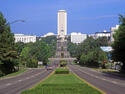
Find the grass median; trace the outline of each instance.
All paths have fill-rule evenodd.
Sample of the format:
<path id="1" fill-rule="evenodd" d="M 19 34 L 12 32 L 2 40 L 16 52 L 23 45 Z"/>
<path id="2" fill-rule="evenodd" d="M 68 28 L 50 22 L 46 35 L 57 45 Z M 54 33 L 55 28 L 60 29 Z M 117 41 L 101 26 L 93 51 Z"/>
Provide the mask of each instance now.
<path id="1" fill-rule="evenodd" d="M 102 71 L 107 72 L 116 72 L 116 70 L 112 69 L 105 69 L 93 68 L 93 69 L 97 71 L 101 71 L 104 72 Z"/>
<path id="2" fill-rule="evenodd" d="M 48 78 L 42 82 L 41 82 L 36 86 L 31 89 L 23 91 L 21 94 L 102 94 L 101 92 L 90 86 L 81 80 L 73 74 L 71 73 L 67 74 L 54 74 L 52 75 Z"/>

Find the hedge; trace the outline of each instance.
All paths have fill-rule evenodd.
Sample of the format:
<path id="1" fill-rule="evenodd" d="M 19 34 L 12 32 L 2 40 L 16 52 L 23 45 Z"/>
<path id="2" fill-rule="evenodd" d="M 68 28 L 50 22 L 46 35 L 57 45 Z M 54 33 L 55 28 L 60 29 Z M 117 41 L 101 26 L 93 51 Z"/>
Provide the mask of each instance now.
<path id="1" fill-rule="evenodd" d="M 69 69 L 56 69 L 55 74 L 68 74 L 69 73 Z"/>

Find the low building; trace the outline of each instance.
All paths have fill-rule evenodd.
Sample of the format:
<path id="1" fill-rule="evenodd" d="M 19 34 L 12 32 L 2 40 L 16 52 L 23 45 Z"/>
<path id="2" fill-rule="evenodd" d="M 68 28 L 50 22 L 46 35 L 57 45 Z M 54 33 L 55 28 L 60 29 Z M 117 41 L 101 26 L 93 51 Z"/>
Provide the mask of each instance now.
<path id="1" fill-rule="evenodd" d="M 106 31 L 105 29 L 104 32 L 97 32 L 95 33 L 95 37 L 96 39 L 100 37 L 107 37 L 107 38 L 109 41 L 111 37 L 111 33 Z"/>
<path id="2" fill-rule="evenodd" d="M 55 34 L 51 32 L 48 33 L 43 36 L 43 37 L 54 36 Z"/>
<path id="3" fill-rule="evenodd" d="M 119 29 L 119 25 L 114 26 L 116 27 L 111 27 L 110 32 L 111 30 L 111 42 L 113 42 L 114 41 L 113 34 L 115 34 L 115 30 Z"/>
<path id="4" fill-rule="evenodd" d="M 82 42 L 86 39 L 87 39 L 87 34 L 83 34 L 74 32 L 72 33 L 71 34 L 71 42 L 74 43 L 78 44 Z"/>
<path id="5" fill-rule="evenodd" d="M 96 39 L 95 36 L 95 34 L 88 34 L 88 37 L 93 37 L 91 38 Z"/>
<path id="6" fill-rule="evenodd" d="M 36 36 L 27 35 L 21 34 L 14 34 L 15 40 L 15 42 L 21 42 L 25 43 L 34 42 L 32 43 L 36 42 Z"/>

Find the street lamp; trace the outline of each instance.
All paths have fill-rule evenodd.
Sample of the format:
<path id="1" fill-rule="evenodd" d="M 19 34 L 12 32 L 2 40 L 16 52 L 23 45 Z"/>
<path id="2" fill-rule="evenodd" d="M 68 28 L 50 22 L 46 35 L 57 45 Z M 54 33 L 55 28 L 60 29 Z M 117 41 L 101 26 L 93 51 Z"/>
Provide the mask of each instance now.
<path id="1" fill-rule="evenodd" d="M 5 25 L 7 26 L 14 23 L 19 22 L 26 22 L 23 20 L 17 20 L 10 22 L 9 24 L 9 22 Z"/>
<path id="2" fill-rule="evenodd" d="M 13 24 L 17 22 L 26 22 L 23 20 L 14 20 L 16 21 L 9 22 L 4 25 L 1 26 L 0 29 L 1 30 L 3 26 L 10 26 L 8 25 Z"/>

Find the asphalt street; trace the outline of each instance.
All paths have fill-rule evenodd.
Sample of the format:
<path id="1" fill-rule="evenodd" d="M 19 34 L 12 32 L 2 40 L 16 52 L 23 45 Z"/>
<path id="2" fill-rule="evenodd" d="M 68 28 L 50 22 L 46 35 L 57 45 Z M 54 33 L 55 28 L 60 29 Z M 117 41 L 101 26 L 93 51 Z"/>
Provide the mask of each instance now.
<path id="1" fill-rule="evenodd" d="M 120 77 L 117 75 L 110 74 L 102 72 L 98 72 L 88 68 L 82 67 L 75 65 L 69 65 L 69 67 L 73 73 L 76 73 L 77 75 L 85 80 L 96 87 L 100 89 L 108 94 L 125 94 L 125 77 Z"/>
<path id="2" fill-rule="evenodd" d="M 29 69 L 29 70 L 18 76 L 6 79 L 1 79 L 0 82 L 0 94 L 20 94 L 20 92 L 26 89 L 30 88 L 37 83 L 49 75 L 52 71 L 53 70 L 46 71 L 48 70 L 42 69 Z"/>

